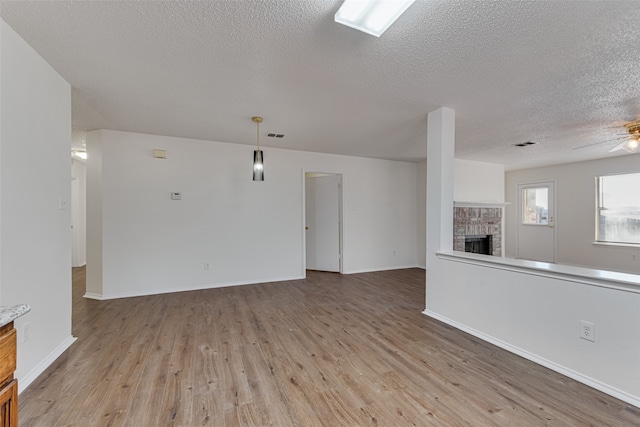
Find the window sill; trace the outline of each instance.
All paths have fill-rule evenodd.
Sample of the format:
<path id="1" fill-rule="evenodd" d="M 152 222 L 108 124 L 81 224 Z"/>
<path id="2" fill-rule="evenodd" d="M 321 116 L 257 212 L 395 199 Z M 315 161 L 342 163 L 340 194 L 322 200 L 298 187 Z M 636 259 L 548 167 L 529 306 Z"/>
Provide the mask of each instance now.
<path id="1" fill-rule="evenodd" d="M 593 244 L 591 245 L 602 246 L 606 246 L 623 247 L 627 247 L 631 248 L 640 249 L 640 244 L 630 243 L 607 242 L 606 242 L 595 241 L 591 243 Z"/>

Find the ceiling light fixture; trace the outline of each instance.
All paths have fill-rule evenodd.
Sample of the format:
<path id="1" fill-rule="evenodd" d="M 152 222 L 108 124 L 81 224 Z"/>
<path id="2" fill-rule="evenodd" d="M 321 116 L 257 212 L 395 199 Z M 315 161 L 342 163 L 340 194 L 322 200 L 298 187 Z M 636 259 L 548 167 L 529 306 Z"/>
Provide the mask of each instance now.
<path id="1" fill-rule="evenodd" d="M 345 0 L 340 8 L 335 15 L 335 21 L 339 23 L 350 27 L 374 36 L 379 37 L 400 17 L 415 0 Z"/>
<path id="2" fill-rule="evenodd" d="M 640 145 L 640 137 L 635 137 L 628 140 L 623 144 L 621 148 L 627 152 L 631 153 L 635 153 Z"/>
<path id="3" fill-rule="evenodd" d="M 252 122 L 256 123 L 257 129 L 257 148 L 254 152 L 253 159 L 253 181 L 264 181 L 264 172 L 263 153 L 259 144 L 260 136 L 259 125 L 264 121 L 262 117 L 254 116 L 256 117 L 252 117 Z"/>

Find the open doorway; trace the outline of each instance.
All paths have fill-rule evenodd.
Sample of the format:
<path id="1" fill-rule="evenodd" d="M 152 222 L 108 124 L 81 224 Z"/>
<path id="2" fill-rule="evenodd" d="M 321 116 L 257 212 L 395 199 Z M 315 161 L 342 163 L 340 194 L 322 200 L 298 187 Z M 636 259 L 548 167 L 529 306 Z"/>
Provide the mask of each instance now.
<path id="1" fill-rule="evenodd" d="M 313 172 L 304 172 L 304 187 L 305 191 L 304 204 L 305 234 L 305 264 L 304 269 L 343 273 L 342 246 L 342 178 L 340 174 Z"/>
<path id="2" fill-rule="evenodd" d="M 86 265 L 86 164 L 73 158 L 71 173 L 72 178 L 71 183 L 71 204 L 70 202 L 71 218 L 72 246 L 72 267 L 78 267 Z"/>

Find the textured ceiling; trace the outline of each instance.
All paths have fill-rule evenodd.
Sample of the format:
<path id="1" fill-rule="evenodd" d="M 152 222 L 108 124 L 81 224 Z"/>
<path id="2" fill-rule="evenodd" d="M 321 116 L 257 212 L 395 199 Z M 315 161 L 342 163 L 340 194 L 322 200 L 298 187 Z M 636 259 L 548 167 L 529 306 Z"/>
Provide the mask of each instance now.
<path id="1" fill-rule="evenodd" d="M 638 58 L 640 10 L 638 1 L 477 1 L 419 0 L 379 39 L 335 23 L 332 18 L 342 1 L 11 1 L 1 0 L 0 15 L 73 86 L 73 123 L 75 130 L 110 129 L 248 144 L 255 144 L 255 128 L 250 116 L 263 115 L 262 131 L 284 133 L 284 139 L 261 138 L 263 145 L 310 151 L 416 161 L 426 157 L 426 114 L 444 105 L 457 110 L 456 158 L 501 163 L 512 169 L 620 155 L 607 152 L 619 142 L 604 142 L 623 130 L 622 124 L 640 118 L 640 68 Z M 512 144 L 530 140 L 540 142 L 527 148 L 515 148 Z"/>

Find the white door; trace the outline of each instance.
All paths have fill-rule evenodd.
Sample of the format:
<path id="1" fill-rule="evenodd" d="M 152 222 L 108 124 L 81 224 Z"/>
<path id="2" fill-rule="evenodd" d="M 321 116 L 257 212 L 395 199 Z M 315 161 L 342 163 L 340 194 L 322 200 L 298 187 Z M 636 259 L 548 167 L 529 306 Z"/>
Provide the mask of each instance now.
<path id="1" fill-rule="evenodd" d="M 518 203 L 517 258 L 554 263 L 556 259 L 555 228 L 555 182 L 542 182 L 522 184 L 518 184 Z"/>
<path id="2" fill-rule="evenodd" d="M 306 262 L 306 269 L 336 272 L 340 272 L 340 175 L 307 174 L 305 178 Z"/>

